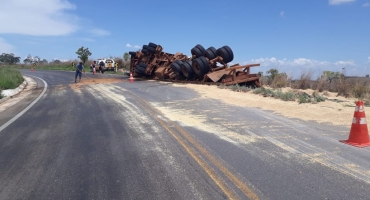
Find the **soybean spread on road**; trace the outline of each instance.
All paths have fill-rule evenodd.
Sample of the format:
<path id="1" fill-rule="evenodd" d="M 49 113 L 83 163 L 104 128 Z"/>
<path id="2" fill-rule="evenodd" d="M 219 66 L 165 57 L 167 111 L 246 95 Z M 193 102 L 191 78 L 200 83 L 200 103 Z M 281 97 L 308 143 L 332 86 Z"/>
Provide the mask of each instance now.
<path id="1" fill-rule="evenodd" d="M 337 142 L 348 131 L 344 127 L 292 119 L 259 109 L 226 104 L 219 100 L 205 97 L 191 89 L 172 83 L 149 81 L 128 82 L 128 78 L 105 74 L 83 76 L 81 83 L 74 84 L 73 72 L 39 71 L 32 72 L 22 71 L 24 75 L 32 75 L 37 84 L 35 88 L 36 95 L 21 99 L 17 104 L 0 113 L 0 127 L 22 110 L 17 107 L 33 101 L 44 87 L 42 79 L 48 84 L 46 91 L 30 109 L 0 132 L 0 199 L 325 199 L 367 199 L 370 193 L 369 149 L 359 149 Z"/>

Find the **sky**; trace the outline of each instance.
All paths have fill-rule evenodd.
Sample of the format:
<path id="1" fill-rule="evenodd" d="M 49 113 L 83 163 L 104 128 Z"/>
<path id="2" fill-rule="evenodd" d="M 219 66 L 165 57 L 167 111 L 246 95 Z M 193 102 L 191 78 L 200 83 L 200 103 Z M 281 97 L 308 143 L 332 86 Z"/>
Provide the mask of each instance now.
<path id="1" fill-rule="evenodd" d="M 234 52 L 233 64 L 247 64 L 258 63 L 262 65 L 252 69 L 252 73 L 265 72 L 274 68 L 294 78 L 304 73 L 311 73 L 314 77 L 325 71 L 342 72 L 350 76 L 364 76 L 370 72 L 370 0 L 221 0 L 189 0 L 185 1 L 171 0 L 104 0 L 0 0 L 0 20 L 3 24 L 0 28 L 0 53 L 12 53 L 24 59 L 29 54 L 50 61 L 54 59 L 65 60 L 77 59 L 76 50 L 83 46 L 91 51 L 91 59 L 110 57 L 122 57 L 125 52 L 138 50 L 145 44 L 151 42 L 161 45 L 165 52 L 172 53 L 180 52 L 190 56 L 190 49 L 199 43 L 206 48 L 211 46 L 219 48 L 227 44 Z"/>

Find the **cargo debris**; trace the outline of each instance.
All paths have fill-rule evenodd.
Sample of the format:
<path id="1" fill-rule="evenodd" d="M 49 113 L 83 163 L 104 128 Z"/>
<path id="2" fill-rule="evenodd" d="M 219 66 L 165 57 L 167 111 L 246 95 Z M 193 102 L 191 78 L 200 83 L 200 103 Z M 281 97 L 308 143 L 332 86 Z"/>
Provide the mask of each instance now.
<path id="1" fill-rule="evenodd" d="M 242 65 L 236 64 L 229 66 L 228 65 L 234 58 L 233 52 L 229 46 L 224 46 L 218 49 L 211 47 L 206 49 L 201 45 L 199 44 L 192 48 L 191 51 L 192 56 L 190 57 L 181 53 L 176 53 L 174 54 L 163 52 L 163 47 L 154 43 L 150 43 L 147 45 L 143 45 L 142 49 L 136 52 L 130 51 L 131 58 L 130 73 L 132 73 L 134 77 L 141 77 L 149 79 L 164 80 L 179 82 L 186 82 L 202 84 L 231 85 L 236 84 L 254 87 L 261 87 L 258 74 L 250 74 L 250 67 L 260 66 L 260 64 L 256 64 Z"/>

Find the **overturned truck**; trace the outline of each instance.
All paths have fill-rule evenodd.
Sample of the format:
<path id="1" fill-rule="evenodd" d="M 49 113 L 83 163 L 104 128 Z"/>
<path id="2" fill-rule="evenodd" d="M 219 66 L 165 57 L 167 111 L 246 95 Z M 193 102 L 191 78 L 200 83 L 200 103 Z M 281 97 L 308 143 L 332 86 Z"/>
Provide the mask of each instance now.
<path id="1" fill-rule="evenodd" d="M 141 77 L 150 79 L 167 80 L 178 82 L 187 82 L 204 84 L 229 85 L 238 84 L 253 87 L 261 87 L 258 74 L 250 74 L 250 68 L 256 66 L 260 66 L 260 64 L 251 64 L 242 66 L 238 64 L 228 65 L 234 58 L 233 52 L 229 46 L 224 46 L 218 49 L 211 47 L 206 49 L 201 45 L 197 45 L 191 49 L 192 56 L 189 57 L 181 53 L 176 53 L 174 54 L 163 52 L 163 47 L 154 43 L 149 43 L 148 45 L 144 45 L 140 51 L 134 52 L 133 51 L 129 52 L 131 59 L 130 72 L 135 77 Z"/>

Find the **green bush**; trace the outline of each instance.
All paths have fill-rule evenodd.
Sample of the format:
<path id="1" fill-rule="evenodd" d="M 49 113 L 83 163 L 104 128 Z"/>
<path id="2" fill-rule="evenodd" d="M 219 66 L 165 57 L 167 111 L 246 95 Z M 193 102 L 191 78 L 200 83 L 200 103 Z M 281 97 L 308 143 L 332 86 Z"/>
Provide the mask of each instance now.
<path id="1" fill-rule="evenodd" d="M 1 67 L 0 70 L 0 89 L 4 90 L 5 89 L 13 89 L 18 87 L 24 80 L 24 79 L 21 73 L 16 69 L 8 67 Z"/>
<path id="2" fill-rule="evenodd" d="M 280 97 L 279 98 L 285 101 L 295 101 L 295 94 L 292 92 L 288 92 L 284 93 L 281 93 Z"/>
<path id="3" fill-rule="evenodd" d="M 310 103 L 311 102 L 311 98 L 304 94 L 300 93 L 299 95 L 298 93 L 298 101 L 300 104 L 303 103 Z"/>

